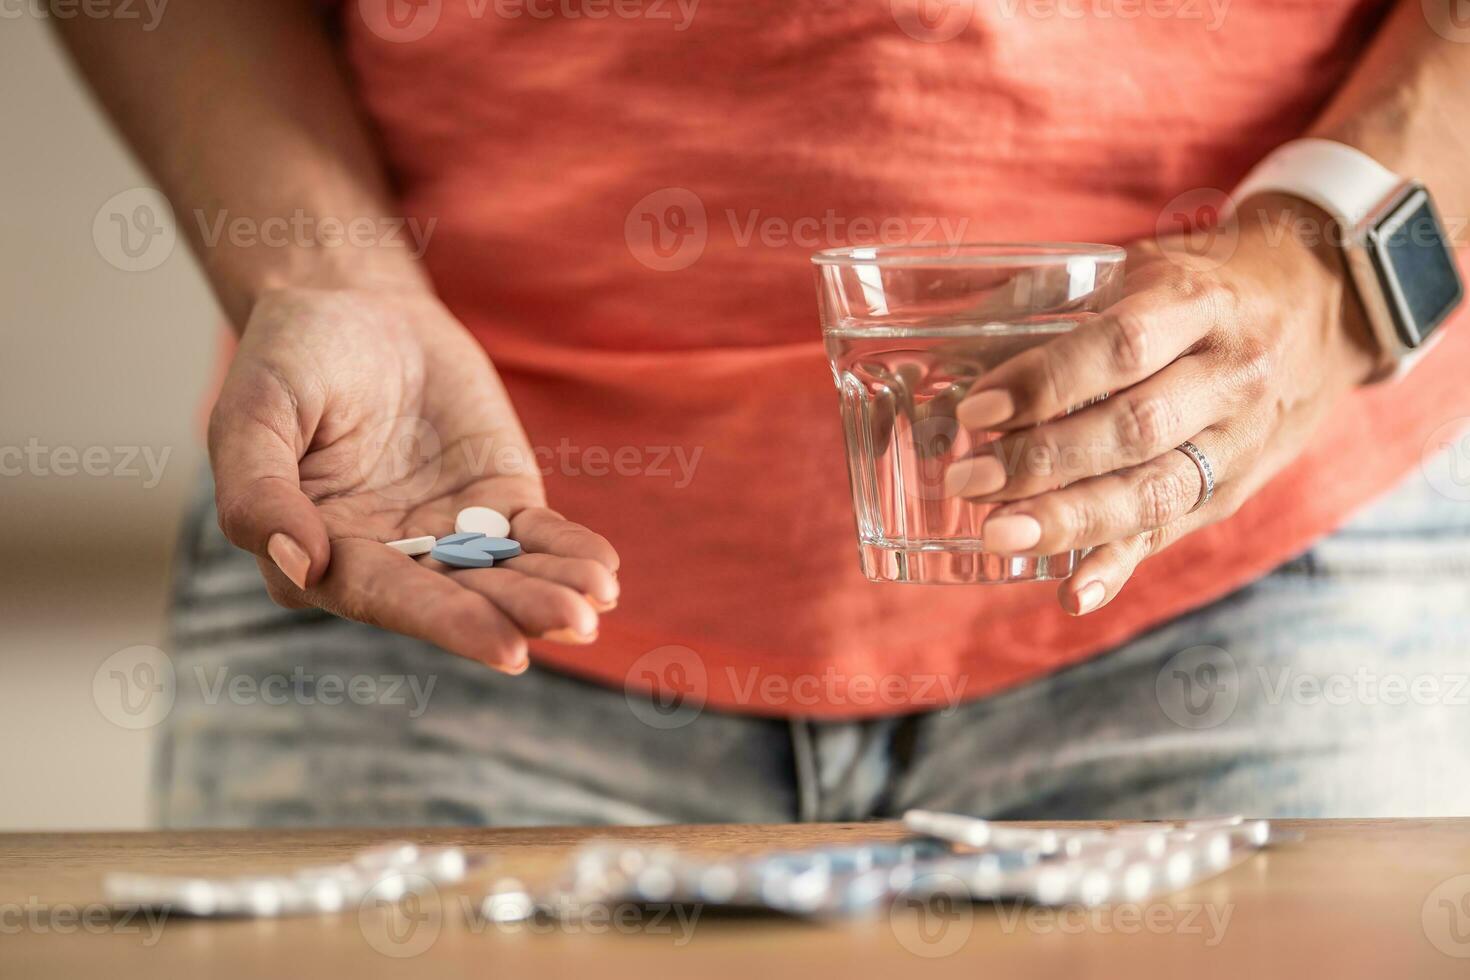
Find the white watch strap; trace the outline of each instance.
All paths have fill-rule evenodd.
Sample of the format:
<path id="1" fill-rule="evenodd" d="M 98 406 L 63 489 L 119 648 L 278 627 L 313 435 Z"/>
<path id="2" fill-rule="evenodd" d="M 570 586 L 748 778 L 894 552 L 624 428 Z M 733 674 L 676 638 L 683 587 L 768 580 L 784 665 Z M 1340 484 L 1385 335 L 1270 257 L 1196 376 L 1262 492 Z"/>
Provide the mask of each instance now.
<path id="1" fill-rule="evenodd" d="M 1366 154 L 1346 144 L 1319 138 L 1303 138 L 1282 145 L 1254 167 L 1231 194 L 1232 206 L 1237 207 L 1255 193 L 1280 192 L 1303 198 L 1327 211 L 1347 233 L 1351 233 L 1377 207 L 1403 183 L 1403 179 Z"/>

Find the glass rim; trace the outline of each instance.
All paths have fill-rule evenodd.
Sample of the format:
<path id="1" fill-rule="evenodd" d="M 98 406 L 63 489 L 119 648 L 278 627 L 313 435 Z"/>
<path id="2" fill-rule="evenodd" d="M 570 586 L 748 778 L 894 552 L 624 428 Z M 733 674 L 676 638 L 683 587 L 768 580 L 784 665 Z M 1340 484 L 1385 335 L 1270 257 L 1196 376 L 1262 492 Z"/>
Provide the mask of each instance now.
<path id="1" fill-rule="evenodd" d="M 861 245 L 824 249 L 813 254 L 810 261 L 815 265 L 847 267 L 862 266 L 895 267 L 981 267 L 1005 265 L 1052 265 L 1083 257 L 1103 262 L 1122 262 L 1127 252 L 1120 246 L 1079 242 L 968 242 L 955 244 Z"/>

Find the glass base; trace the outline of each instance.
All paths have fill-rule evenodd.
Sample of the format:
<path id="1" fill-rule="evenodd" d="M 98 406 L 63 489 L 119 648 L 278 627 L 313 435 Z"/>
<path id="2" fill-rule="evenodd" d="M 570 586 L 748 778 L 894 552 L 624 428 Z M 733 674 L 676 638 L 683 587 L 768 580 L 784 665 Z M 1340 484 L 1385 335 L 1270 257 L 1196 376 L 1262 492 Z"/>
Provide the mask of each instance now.
<path id="1" fill-rule="evenodd" d="M 933 546 L 917 548 L 899 548 L 861 541 L 859 548 L 862 570 L 869 581 L 920 584 L 997 584 L 1059 580 L 1071 576 L 1084 552 L 1072 551 L 1044 557 L 1008 557 L 975 550 L 951 550 Z"/>

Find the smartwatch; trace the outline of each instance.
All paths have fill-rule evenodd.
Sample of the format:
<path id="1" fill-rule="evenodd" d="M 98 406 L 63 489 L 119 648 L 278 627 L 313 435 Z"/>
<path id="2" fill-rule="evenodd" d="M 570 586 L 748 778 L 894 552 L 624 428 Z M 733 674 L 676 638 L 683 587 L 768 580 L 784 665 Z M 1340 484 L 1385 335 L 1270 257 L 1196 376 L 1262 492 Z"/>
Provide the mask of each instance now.
<path id="1" fill-rule="evenodd" d="M 1440 326 L 1464 299 L 1464 289 L 1452 249 L 1428 190 L 1422 183 L 1396 175 L 1356 148 L 1331 140 L 1305 137 L 1279 147 L 1253 168 L 1230 196 L 1235 209 L 1255 194 L 1273 192 L 1299 197 L 1323 209 L 1336 223 L 1349 274 L 1380 350 L 1380 366 L 1371 381 L 1402 375 L 1436 338 Z"/>

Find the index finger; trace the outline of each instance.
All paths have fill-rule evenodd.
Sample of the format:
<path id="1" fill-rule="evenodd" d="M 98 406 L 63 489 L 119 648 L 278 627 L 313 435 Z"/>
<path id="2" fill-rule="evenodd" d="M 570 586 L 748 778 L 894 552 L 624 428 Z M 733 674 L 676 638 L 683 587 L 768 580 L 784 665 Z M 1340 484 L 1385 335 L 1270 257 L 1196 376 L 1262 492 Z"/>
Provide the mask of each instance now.
<path id="1" fill-rule="evenodd" d="M 956 408 L 958 422 L 974 431 L 1006 430 L 1043 423 L 1107 394 L 1121 390 L 1150 377 L 1185 353 L 1212 330 L 1218 318 L 1219 297 L 1207 278 L 1173 275 L 1139 289 L 1066 334 L 1018 354 L 976 380 L 969 395 Z"/>

